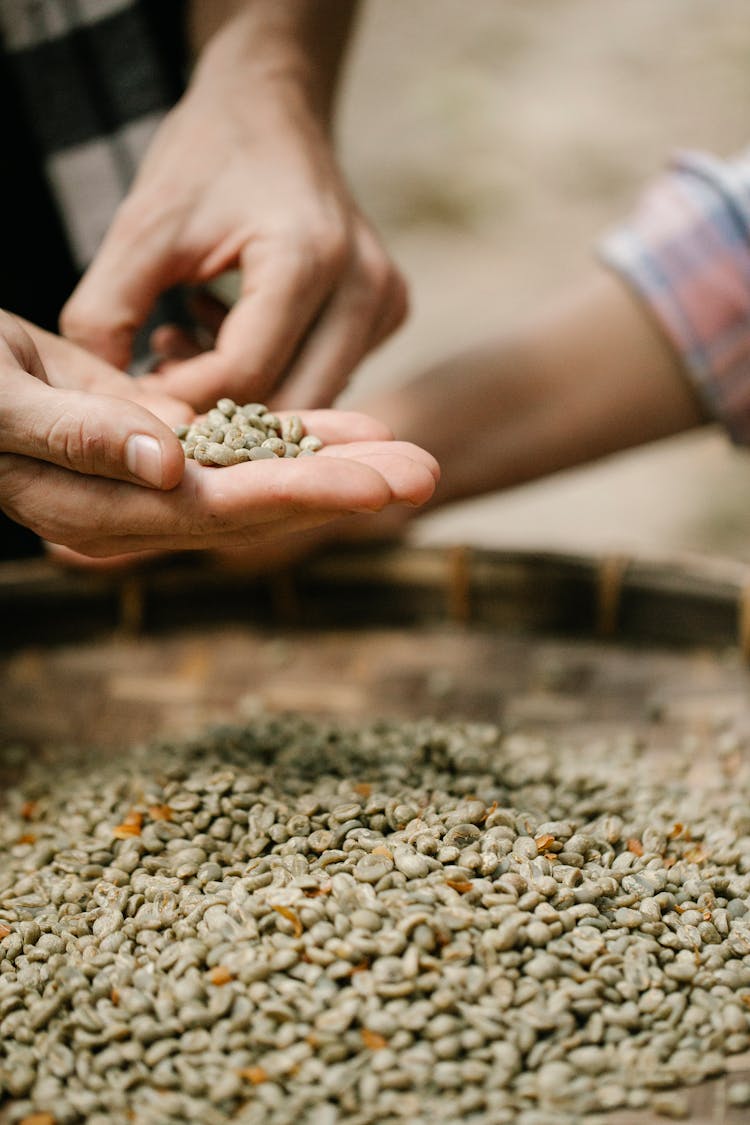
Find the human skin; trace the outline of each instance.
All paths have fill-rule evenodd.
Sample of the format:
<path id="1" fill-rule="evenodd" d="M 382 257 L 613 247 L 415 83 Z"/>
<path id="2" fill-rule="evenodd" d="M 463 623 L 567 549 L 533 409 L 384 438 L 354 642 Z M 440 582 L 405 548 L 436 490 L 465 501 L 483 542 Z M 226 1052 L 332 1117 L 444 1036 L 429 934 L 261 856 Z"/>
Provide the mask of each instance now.
<path id="1" fill-rule="evenodd" d="M 357 402 L 357 407 L 384 421 L 401 439 L 423 443 L 438 458 L 443 472 L 430 507 L 510 487 L 688 430 L 708 420 L 673 348 L 648 311 L 615 274 L 594 263 L 582 277 L 573 280 L 565 292 L 537 309 L 524 324 L 454 355 L 387 392 L 371 394 Z"/>
<path id="2" fill-rule="evenodd" d="M 220 556 L 228 566 L 258 571 L 289 563 L 330 544 L 374 538 L 393 538 L 403 533 L 411 520 L 446 504 L 512 487 L 705 424 L 708 420 L 673 349 L 648 312 L 616 275 L 596 264 L 582 277 L 573 280 L 566 293 L 536 310 L 525 324 L 468 348 L 388 390 L 363 397 L 355 405 L 386 424 L 400 438 L 428 448 L 441 465 L 441 478 L 431 500 L 418 512 L 394 507 L 373 518 L 348 517 L 298 535 L 281 537 L 251 555 L 243 550 L 222 551 Z"/>
<path id="3" fill-rule="evenodd" d="M 63 310 L 60 327 L 65 335 L 123 370 L 130 362 L 134 336 L 160 293 L 177 284 L 201 285 L 234 268 L 240 272 L 239 296 L 207 351 L 186 358 L 179 355 L 168 328 L 153 338 L 156 346 L 179 359 L 150 380 L 161 389 L 205 410 L 223 394 L 241 401 L 270 401 L 275 408 L 307 408 L 331 404 L 359 361 L 401 324 L 407 309 L 406 285 L 350 194 L 335 159 L 332 137 L 332 111 L 337 78 L 356 6 L 351 0 L 328 0 L 324 5 L 302 0 L 192 0 L 192 32 L 200 53 L 186 94 L 161 125 L 130 192 L 117 213 L 98 254 Z"/>
<path id="4" fill-rule="evenodd" d="M 361 414 L 325 410 L 303 413 L 304 422 L 327 443 L 314 458 L 251 463 L 218 470 L 187 462 L 171 424 L 193 417 L 186 405 L 146 391 L 137 392 L 141 402 L 132 401 L 132 380 L 82 349 L 0 312 L 0 509 L 47 541 L 84 556 L 103 557 L 138 551 L 212 549 L 250 543 L 314 527 L 345 512 L 375 512 L 392 503 L 421 504 L 432 494 L 439 471 L 433 457 L 408 443 L 392 441 L 386 426 Z"/>
<path id="5" fill-rule="evenodd" d="M 670 344 L 642 305 L 613 273 L 593 265 L 585 276 L 572 282 L 567 293 L 538 309 L 525 324 L 446 359 L 389 390 L 364 397 L 356 405 L 388 427 L 400 439 L 428 448 L 441 465 L 441 478 L 431 498 L 420 510 L 395 505 L 374 516 L 348 515 L 322 525 L 254 544 L 252 550 L 233 545 L 216 553 L 226 565 L 255 572 L 290 563 L 328 544 L 401 535 L 414 517 L 445 504 L 511 487 L 705 424 L 708 420 Z"/>
<path id="6" fill-rule="evenodd" d="M 648 312 L 616 275 L 594 264 L 582 277 L 573 280 L 566 292 L 536 309 L 526 322 L 457 353 L 381 392 L 373 391 L 356 400 L 355 407 L 382 421 L 400 438 L 428 448 L 441 464 L 441 481 L 425 511 L 445 503 L 507 488 L 695 427 L 707 419 L 673 349 Z"/>

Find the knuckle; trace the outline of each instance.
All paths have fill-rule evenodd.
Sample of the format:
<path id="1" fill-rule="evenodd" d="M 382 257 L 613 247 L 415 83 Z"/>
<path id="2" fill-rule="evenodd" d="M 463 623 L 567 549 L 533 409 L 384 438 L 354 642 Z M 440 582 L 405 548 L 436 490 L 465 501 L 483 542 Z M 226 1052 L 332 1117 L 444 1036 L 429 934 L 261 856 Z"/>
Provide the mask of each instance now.
<path id="1" fill-rule="evenodd" d="M 391 330 L 398 328 L 408 316 L 410 304 L 409 299 L 409 288 L 404 278 L 398 270 L 394 270 L 391 297 Z"/>
<path id="2" fill-rule="evenodd" d="M 85 326 L 86 319 L 95 308 L 87 284 L 81 283 L 64 304 L 59 315 L 58 324 L 61 331 L 65 334 L 72 330 L 78 329 L 81 325 Z"/>
<path id="3" fill-rule="evenodd" d="M 152 185 L 148 190 L 141 188 L 130 193 L 120 204 L 115 213 L 110 229 L 124 242 L 150 237 L 164 225 L 170 212 L 174 206 L 174 196 L 164 187 Z"/>
<path id="4" fill-rule="evenodd" d="M 106 462 L 106 439 L 83 419 L 72 414 L 63 414 L 53 423 L 46 436 L 47 447 L 50 455 L 54 462 L 72 470 L 85 473 L 94 473 Z"/>
<path id="5" fill-rule="evenodd" d="M 368 289 L 378 301 L 384 300 L 388 294 L 394 282 L 395 270 L 386 254 L 378 247 L 374 247 L 363 253 L 361 261 L 361 275 Z"/>
<path id="6" fill-rule="evenodd" d="M 84 299 L 78 295 L 74 295 L 62 308 L 59 318 L 59 326 L 61 334 L 69 339 L 77 339 L 85 335 L 91 323 L 91 319 L 87 312 Z"/>
<path id="7" fill-rule="evenodd" d="M 63 307 L 59 316 L 59 326 L 60 334 L 69 340 L 88 345 L 94 345 L 106 340 L 108 334 L 112 329 L 107 309 L 99 302 L 98 293 L 83 283 Z"/>
<path id="8" fill-rule="evenodd" d="M 330 222 L 318 224 L 308 229 L 302 238 L 290 239 L 289 255 L 294 264 L 296 274 L 304 281 L 315 282 L 321 275 L 330 279 L 337 277 L 344 270 L 349 258 L 350 246 L 345 227 L 336 223 Z"/>
<path id="9" fill-rule="evenodd" d="M 84 344 L 98 353 L 106 353 L 114 346 L 120 346 L 131 337 L 140 324 L 136 314 L 126 307 L 119 308 L 102 303 L 100 291 L 84 281 L 61 310 L 59 317 L 60 334 L 75 343 Z"/>
<path id="10" fill-rule="evenodd" d="M 391 318 L 397 308 L 402 308 L 405 315 L 407 305 L 406 294 L 406 284 L 401 274 L 375 235 L 367 226 L 359 232 L 357 254 L 358 252 L 357 274 L 354 288 L 360 302 L 369 305 L 375 312 L 388 308 Z"/>
<path id="11" fill-rule="evenodd" d="M 349 259 L 351 251 L 350 241 L 345 226 L 339 223 L 330 222 L 318 228 L 313 237 L 313 248 L 320 265 L 331 272 L 337 274 L 343 271 Z"/>

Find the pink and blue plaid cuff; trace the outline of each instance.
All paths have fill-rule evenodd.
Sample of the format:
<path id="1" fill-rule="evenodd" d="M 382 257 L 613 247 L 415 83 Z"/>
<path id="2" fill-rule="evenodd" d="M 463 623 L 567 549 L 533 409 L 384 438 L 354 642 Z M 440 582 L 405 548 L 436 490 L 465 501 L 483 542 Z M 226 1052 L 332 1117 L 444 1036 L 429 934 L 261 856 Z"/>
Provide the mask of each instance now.
<path id="1" fill-rule="evenodd" d="M 683 359 L 685 369 L 710 414 L 724 424 L 735 443 L 750 444 L 750 151 L 730 163 L 699 153 L 678 154 L 671 166 L 645 193 L 631 219 L 604 237 L 598 249 L 601 260 L 617 272 L 644 300 Z"/>

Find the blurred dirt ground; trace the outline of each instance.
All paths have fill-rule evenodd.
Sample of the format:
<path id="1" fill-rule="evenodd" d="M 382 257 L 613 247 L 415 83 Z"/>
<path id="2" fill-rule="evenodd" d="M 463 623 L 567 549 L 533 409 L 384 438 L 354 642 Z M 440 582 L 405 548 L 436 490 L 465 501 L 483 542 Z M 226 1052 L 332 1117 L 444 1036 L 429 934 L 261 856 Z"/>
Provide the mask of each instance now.
<path id="1" fill-rule="evenodd" d="M 394 381 L 492 331 L 511 326 L 546 295 L 559 291 L 583 270 L 601 232 L 628 212 L 639 192 L 676 149 L 702 148 L 727 157 L 750 142 L 747 108 L 750 98 L 750 14 L 745 0 L 565 0 L 370 0 L 364 10 L 343 96 L 340 135 L 343 160 L 360 202 L 377 224 L 412 285 L 413 311 L 409 324 L 361 368 L 349 397 L 372 381 Z M 488 498 L 460 504 L 420 520 L 413 533 L 417 542 L 546 547 L 591 552 L 617 550 L 649 555 L 682 552 L 750 559 L 750 457 L 731 448 L 723 435 L 709 429 Z"/>

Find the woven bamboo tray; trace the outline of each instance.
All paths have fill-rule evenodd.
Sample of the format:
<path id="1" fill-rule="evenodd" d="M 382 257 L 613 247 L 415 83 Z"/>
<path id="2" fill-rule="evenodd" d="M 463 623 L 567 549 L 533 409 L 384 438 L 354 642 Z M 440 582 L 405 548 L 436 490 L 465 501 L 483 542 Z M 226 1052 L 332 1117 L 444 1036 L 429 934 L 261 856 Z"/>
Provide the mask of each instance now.
<path id="1" fill-rule="evenodd" d="M 0 565 L 0 618 L 4 643 L 0 669 L 0 741 L 21 744 L 55 765 L 70 745 L 96 745 L 109 752 L 157 735 L 190 733 L 210 720 L 249 717 L 260 711 L 297 711 L 346 719 L 438 717 L 478 719 L 571 736 L 642 734 L 651 755 L 689 733 L 694 736 L 696 779 L 712 767 L 712 733 L 722 721 L 750 734 L 750 700 L 747 658 L 750 647 L 750 567 L 693 560 L 635 560 L 460 549 L 425 549 L 383 545 L 325 555 L 263 580 L 218 570 L 191 558 L 124 577 L 64 574 L 44 562 Z M 727 1107 L 725 1078 L 691 1089 L 691 1123 L 747 1125 L 748 1110 Z M 663 1118 L 622 1111 L 611 1116 L 612 1125 L 650 1125 Z M 732 1073 L 750 1080 L 749 1054 L 729 1060 Z M 15 780 L 7 769 L 0 790 Z"/>

